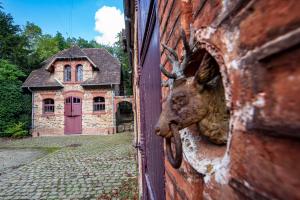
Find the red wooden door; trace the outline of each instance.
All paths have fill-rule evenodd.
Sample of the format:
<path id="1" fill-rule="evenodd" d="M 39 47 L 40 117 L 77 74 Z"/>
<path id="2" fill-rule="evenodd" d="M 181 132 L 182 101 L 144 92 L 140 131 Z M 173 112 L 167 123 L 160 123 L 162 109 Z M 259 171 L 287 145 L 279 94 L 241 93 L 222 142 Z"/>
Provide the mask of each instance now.
<path id="1" fill-rule="evenodd" d="M 80 98 L 76 97 L 69 97 L 65 99 L 65 105 L 64 109 L 65 121 L 65 134 L 81 134 L 82 130 L 82 103 Z"/>
<path id="2" fill-rule="evenodd" d="M 139 20 L 146 20 L 148 23 L 141 23 L 139 29 L 140 63 L 141 68 L 140 87 L 141 124 L 141 141 L 140 148 L 142 156 L 142 168 L 143 174 L 142 178 L 143 186 L 143 200 L 164 200 L 165 198 L 164 162 L 163 139 L 155 134 L 154 127 L 160 115 L 161 109 L 161 85 L 160 68 L 159 66 L 160 62 L 159 29 L 157 17 L 156 1 L 149 1 L 144 0 L 139 2 Z"/>

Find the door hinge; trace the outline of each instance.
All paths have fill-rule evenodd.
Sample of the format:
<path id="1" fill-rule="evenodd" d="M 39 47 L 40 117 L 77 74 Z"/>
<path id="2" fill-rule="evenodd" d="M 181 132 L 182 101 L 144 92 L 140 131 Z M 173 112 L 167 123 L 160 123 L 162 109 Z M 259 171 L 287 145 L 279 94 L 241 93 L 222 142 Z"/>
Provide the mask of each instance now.
<path id="1" fill-rule="evenodd" d="M 140 141 L 138 144 L 137 142 L 134 146 L 134 148 L 138 149 L 139 151 L 143 151 L 144 149 L 141 144 Z"/>
<path id="2" fill-rule="evenodd" d="M 137 68 L 137 72 L 136 85 L 139 86 L 140 84 L 141 72 L 142 68 L 139 64 Z"/>

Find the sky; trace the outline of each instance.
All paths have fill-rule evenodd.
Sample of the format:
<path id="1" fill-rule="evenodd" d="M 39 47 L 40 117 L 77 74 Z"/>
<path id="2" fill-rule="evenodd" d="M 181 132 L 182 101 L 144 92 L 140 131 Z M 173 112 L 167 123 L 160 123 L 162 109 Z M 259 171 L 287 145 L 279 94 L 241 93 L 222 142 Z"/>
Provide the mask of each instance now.
<path id="1" fill-rule="evenodd" d="M 99 43 L 106 44 L 112 44 L 115 40 L 116 35 L 124 27 L 123 0 L 0 0 L 5 12 L 9 13 L 13 16 L 15 24 L 21 25 L 21 26 L 25 25 L 27 21 L 32 22 L 42 28 L 43 33 L 55 35 L 57 31 L 61 32 L 65 37 L 80 37 L 89 40 L 95 40 Z"/>

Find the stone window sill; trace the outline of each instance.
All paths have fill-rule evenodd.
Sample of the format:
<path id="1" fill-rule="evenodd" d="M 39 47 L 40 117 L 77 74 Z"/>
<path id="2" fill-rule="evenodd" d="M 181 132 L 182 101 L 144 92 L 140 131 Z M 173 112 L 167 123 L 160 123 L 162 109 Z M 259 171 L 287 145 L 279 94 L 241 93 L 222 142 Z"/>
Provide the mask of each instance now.
<path id="1" fill-rule="evenodd" d="M 93 115 L 101 115 L 106 114 L 106 111 L 93 111 Z"/>
<path id="2" fill-rule="evenodd" d="M 55 116 L 55 114 L 53 113 L 43 113 L 42 116 L 43 117 Z"/>

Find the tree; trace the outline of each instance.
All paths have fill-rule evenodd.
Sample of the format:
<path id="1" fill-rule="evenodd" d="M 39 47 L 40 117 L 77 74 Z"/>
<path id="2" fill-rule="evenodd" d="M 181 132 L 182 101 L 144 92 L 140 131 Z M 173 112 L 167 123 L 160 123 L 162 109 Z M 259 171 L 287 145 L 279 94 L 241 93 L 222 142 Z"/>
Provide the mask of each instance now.
<path id="1" fill-rule="evenodd" d="M 27 38 L 28 44 L 28 48 L 32 51 L 36 50 L 38 41 L 41 37 L 42 36 L 42 32 L 41 28 L 33 23 L 27 22 L 25 26 L 24 25 L 23 36 Z"/>
<path id="2" fill-rule="evenodd" d="M 13 19 L 11 15 L 4 12 L 0 10 L 0 59 L 8 59 L 12 61 L 13 61 L 17 60 L 15 59 L 16 55 L 15 54 L 17 48 L 18 50 L 20 45 L 21 39 L 19 33 L 21 29 L 18 25 L 14 25 Z"/>
<path id="3" fill-rule="evenodd" d="M 76 40 L 76 44 L 81 48 L 94 48 L 94 45 L 88 41 L 80 37 Z"/>
<path id="4" fill-rule="evenodd" d="M 57 32 L 54 38 L 55 41 L 56 39 L 58 46 L 59 50 L 63 50 L 70 47 L 72 45 L 68 43 L 67 42 L 63 36 L 60 32 Z"/>
<path id="5" fill-rule="evenodd" d="M 54 38 L 51 35 L 47 34 L 46 35 L 42 35 L 42 36 L 38 42 L 37 47 L 37 48 L 36 52 L 38 56 L 41 61 L 46 59 L 58 52 L 60 51 L 59 46 L 59 42 Z"/>
<path id="6" fill-rule="evenodd" d="M 94 47 L 92 48 L 101 48 L 101 45 L 96 42 L 95 40 L 91 40 L 90 42 L 89 40 L 90 45 Z"/>
<path id="7" fill-rule="evenodd" d="M 66 40 L 66 43 L 71 46 L 75 44 L 76 44 L 77 39 L 73 37 L 72 38 L 68 37 Z"/>
<path id="8" fill-rule="evenodd" d="M 29 52 L 27 38 L 22 34 L 21 29 L 18 25 L 14 25 L 14 22 L 12 17 L 10 14 L 6 14 L 4 11 L 0 10 L 0 59 L 5 59 L 19 66 L 19 68 L 26 72 L 28 67 L 28 62 L 27 64 L 28 59 L 27 56 Z"/>
<path id="9" fill-rule="evenodd" d="M 0 136 L 7 130 L 17 130 L 16 134 L 27 133 L 27 131 L 20 131 L 20 129 L 30 125 L 30 116 L 31 104 L 29 103 L 31 99 L 30 95 L 23 93 L 21 88 L 22 82 L 26 77 L 24 72 L 27 67 L 28 43 L 27 38 L 23 35 L 19 26 L 14 24 L 12 16 L 3 12 L 1 6 L 0 13 L 0 97 L 1 95 L 0 104 Z M 17 124 L 19 129 L 13 129 Z"/>
<path id="10" fill-rule="evenodd" d="M 129 63 L 129 59 L 128 55 L 123 49 L 123 44 L 121 38 L 121 32 L 117 34 L 118 39 L 116 43 L 115 41 L 113 48 L 114 48 L 114 54 L 119 60 L 121 64 L 121 70 L 123 81 L 125 93 L 127 95 L 132 95 L 132 89 L 131 72 L 132 74 L 131 68 Z"/>
<path id="11" fill-rule="evenodd" d="M 24 41 L 24 45 L 27 52 L 23 52 L 22 61 L 21 67 L 24 72 L 28 75 L 32 70 L 36 69 L 41 61 L 39 57 L 36 53 L 37 48 L 38 46 L 38 42 L 42 36 L 42 32 L 41 28 L 33 23 L 27 22 L 25 26 L 23 27 L 22 36 Z"/>
<path id="12" fill-rule="evenodd" d="M 0 132 L 4 132 L 5 129 L 20 121 L 20 115 L 24 113 L 24 112 L 28 112 L 28 106 L 24 106 L 24 100 L 29 97 L 22 94 L 22 90 L 21 87 L 22 83 L 21 78 L 25 77 L 25 75 L 17 66 L 12 64 L 6 60 L 0 59 L 0 94 L 1 98 L 0 103 Z M 23 116 L 23 122 L 28 125 L 30 121 L 30 117 L 25 119 Z M 25 102 L 26 105 L 29 102 Z"/>

